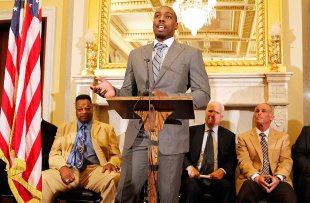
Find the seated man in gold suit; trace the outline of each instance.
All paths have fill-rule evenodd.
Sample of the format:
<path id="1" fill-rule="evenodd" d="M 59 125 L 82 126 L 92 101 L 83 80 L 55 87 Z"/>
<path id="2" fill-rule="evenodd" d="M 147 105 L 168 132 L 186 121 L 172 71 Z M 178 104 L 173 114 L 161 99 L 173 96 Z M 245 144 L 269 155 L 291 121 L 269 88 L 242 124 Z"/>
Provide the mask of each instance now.
<path id="1" fill-rule="evenodd" d="M 297 197 L 292 187 L 292 183 L 290 177 L 293 162 L 291 156 L 291 149 L 288 134 L 278 131 L 270 127 L 274 117 L 273 109 L 269 104 L 263 103 L 258 105 L 257 105 L 254 111 L 254 119 L 255 127 L 249 131 L 242 134 L 238 135 L 237 154 L 238 162 L 240 169 L 240 174 L 237 179 L 236 184 L 238 195 L 238 203 L 256 203 L 265 198 L 269 199 L 277 203 L 297 203 Z"/>
<path id="2" fill-rule="evenodd" d="M 93 106 L 89 95 L 80 95 L 76 97 L 76 104 L 75 102 L 77 120 L 70 122 L 59 127 L 49 156 L 49 163 L 50 169 L 42 172 L 42 202 L 47 203 L 53 202 L 53 198 L 60 193 L 79 187 L 81 187 L 92 190 L 101 194 L 102 202 L 107 203 L 114 202 L 117 185 L 119 180 L 120 152 L 118 146 L 118 142 L 113 127 L 109 125 L 92 119 L 93 115 Z"/>

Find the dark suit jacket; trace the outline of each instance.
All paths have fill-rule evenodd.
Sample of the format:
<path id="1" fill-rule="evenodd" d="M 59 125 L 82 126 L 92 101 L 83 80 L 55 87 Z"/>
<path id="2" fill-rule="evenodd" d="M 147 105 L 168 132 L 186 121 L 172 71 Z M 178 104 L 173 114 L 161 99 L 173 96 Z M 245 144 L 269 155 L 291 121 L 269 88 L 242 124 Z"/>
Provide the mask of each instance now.
<path id="1" fill-rule="evenodd" d="M 132 51 L 129 56 L 124 80 L 122 88 L 120 89 L 115 88 L 117 96 L 136 96 L 138 92 L 142 92 L 145 91 L 146 83 L 149 74 L 151 89 L 157 89 L 167 93 L 170 96 L 192 96 L 194 108 L 200 108 L 206 106 L 210 99 L 210 88 L 201 51 L 184 44 L 181 44 L 176 41 L 174 41 L 168 51 L 163 62 L 158 76 L 155 82 L 154 82 L 152 70 L 152 56 L 153 44 L 146 45 Z M 188 130 L 189 124 L 189 120 L 180 120 L 174 124 L 165 124 L 159 134 L 159 151 L 165 155 L 184 153 L 188 151 L 189 145 L 189 134 Z M 130 149 L 143 123 L 138 119 L 131 119 L 126 130 L 124 148 Z M 191 92 L 186 94 L 186 91 L 191 87 Z M 145 58 L 151 61 L 150 62 L 146 62 Z"/>
<path id="2" fill-rule="evenodd" d="M 292 149 L 293 163 L 294 183 L 294 185 L 297 192 L 299 188 L 303 187 L 304 186 L 300 185 L 302 179 L 306 177 L 310 178 L 310 126 L 304 126 Z"/>
<path id="3" fill-rule="evenodd" d="M 48 161 L 49 153 L 51 149 L 54 139 L 55 136 L 57 131 L 57 127 L 54 125 L 44 120 L 42 120 L 41 123 L 42 145 L 42 170 L 45 170 L 49 168 Z"/>
<path id="4" fill-rule="evenodd" d="M 236 149 L 235 134 L 223 127 L 219 126 L 218 131 L 218 168 L 223 168 L 227 173 L 225 177 L 234 185 L 236 163 L 237 165 Z M 196 166 L 198 162 L 201 150 L 203 138 L 205 130 L 205 124 L 194 126 L 190 126 L 190 149 L 188 153 L 186 153 L 184 160 L 184 169 L 191 165 Z"/>

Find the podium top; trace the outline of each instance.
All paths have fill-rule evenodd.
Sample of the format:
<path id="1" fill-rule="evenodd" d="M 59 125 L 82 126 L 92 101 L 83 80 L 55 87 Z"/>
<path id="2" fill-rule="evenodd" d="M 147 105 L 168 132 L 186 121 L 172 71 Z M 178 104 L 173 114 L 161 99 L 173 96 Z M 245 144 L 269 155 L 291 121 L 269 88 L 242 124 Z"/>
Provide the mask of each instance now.
<path id="1" fill-rule="evenodd" d="M 158 111 L 167 112 L 173 112 L 167 119 L 194 119 L 193 101 L 191 96 L 129 96 L 127 97 L 115 97 L 107 98 L 107 101 L 110 107 L 116 110 L 117 113 L 124 119 L 136 119 L 140 118 L 134 111 L 149 111 L 149 104 L 153 105 L 154 109 Z"/>

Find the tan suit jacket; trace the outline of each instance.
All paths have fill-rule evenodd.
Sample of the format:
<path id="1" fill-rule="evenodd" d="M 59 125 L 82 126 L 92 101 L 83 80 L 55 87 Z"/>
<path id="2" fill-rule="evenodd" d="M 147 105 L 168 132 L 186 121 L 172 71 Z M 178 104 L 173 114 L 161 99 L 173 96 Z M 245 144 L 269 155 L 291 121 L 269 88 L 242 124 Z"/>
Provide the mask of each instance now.
<path id="1" fill-rule="evenodd" d="M 240 172 L 240 174 L 236 182 L 236 189 L 238 193 L 244 181 L 251 178 L 251 176 L 255 174 L 260 172 L 263 166 L 263 156 L 260 141 L 255 128 L 252 130 L 239 135 L 238 134 L 237 155 Z M 289 135 L 271 128 L 268 137 L 268 156 L 271 169 L 273 176 L 278 175 L 283 175 L 286 177 L 284 181 L 292 185 L 290 177 L 293 162 L 291 156 L 291 149 L 289 139 Z"/>
<path id="2" fill-rule="evenodd" d="M 101 166 L 105 165 L 106 163 L 110 163 L 116 166 L 120 167 L 120 163 L 121 159 L 120 151 L 118 145 L 118 141 L 113 128 L 111 125 L 94 120 L 93 120 L 91 132 L 92 143 L 96 154 L 99 160 Z M 77 119 L 76 121 L 70 122 L 59 127 L 53 144 L 49 156 L 49 167 L 58 169 L 63 166 L 67 165 L 67 161 L 74 144 L 76 138 L 77 132 Z"/>

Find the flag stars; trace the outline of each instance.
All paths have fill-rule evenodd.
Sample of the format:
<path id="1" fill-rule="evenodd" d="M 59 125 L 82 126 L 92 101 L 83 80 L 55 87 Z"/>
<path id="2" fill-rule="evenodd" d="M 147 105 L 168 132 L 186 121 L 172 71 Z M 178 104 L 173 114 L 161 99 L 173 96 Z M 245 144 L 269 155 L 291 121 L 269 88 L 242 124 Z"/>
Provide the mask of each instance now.
<path id="1" fill-rule="evenodd" d="M 19 8 L 15 7 L 14 6 L 13 11 L 17 11 L 18 9 Z"/>

